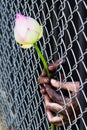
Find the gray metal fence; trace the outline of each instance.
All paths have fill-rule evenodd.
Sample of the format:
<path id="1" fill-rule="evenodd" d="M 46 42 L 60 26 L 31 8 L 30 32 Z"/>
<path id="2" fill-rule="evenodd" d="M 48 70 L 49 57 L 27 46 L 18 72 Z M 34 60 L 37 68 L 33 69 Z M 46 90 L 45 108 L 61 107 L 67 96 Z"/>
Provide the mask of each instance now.
<path id="1" fill-rule="evenodd" d="M 59 80 L 61 81 L 60 71 L 62 71 L 64 75 L 64 79 L 63 82 L 72 81 L 72 82 L 76 81 L 80 81 L 80 89 L 79 87 L 80 96 L 79 100 L 77 99 L 78 104 L 80 108 L 80 114 L 78 118 L 76 117 L 74 121 L 70 123 L 68 127 L 62 126 L 64 127 L 58 127 L 55 129 L 60 130 L 64 129 L 69 130 L 73 129 L 76 130 L 87 130 L 87 88 L 86 90 L 87 84 L 87 61 L 86 63 L 87 57 L 87 29 L 86 31 L 87 23 L 87 15 L 86 17 L 87 9 L 87 0 L 2 0 L 0 3 L 0 107 L 2 110 L 3 115 L 3 119 L 6 125 L 9 130 L 14 128 L 14 130 L 49 130 L 50 126 L 46 116 L 43 98 L 39 91 L 41 87 L 37 80 L 41 73 L 43 67 L 38 56 L 37 56 L 33 47 L 31 49 L 25 50 L 21 49 L 17 43 L 15 42 L 14 37 L 13 31 L 15 18 L 16 13 L 21 13 L 25 15 L 30 16 L 36 19 L 43 26 L 44 30 L 44 35 L 42 39 L 38 43 L 38 44 L 48 63 L 49 64 L 54 63 L 57 59 L 62 60 L 64 57 L 66 60 L 66 64 L 64 66 L 60 63 L 57 73 L 59 76 Z"/>

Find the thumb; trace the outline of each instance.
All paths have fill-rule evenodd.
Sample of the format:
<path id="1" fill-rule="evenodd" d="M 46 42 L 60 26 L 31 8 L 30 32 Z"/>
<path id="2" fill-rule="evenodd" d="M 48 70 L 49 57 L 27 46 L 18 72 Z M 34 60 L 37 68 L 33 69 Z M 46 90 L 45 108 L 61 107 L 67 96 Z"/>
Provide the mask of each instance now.
<path id="1" fill-rule="evenodd" d="M 50 82 L 53 87 L 58 88 L 60 87 L 60 81 L 53 79 L 51 79 Z"/>

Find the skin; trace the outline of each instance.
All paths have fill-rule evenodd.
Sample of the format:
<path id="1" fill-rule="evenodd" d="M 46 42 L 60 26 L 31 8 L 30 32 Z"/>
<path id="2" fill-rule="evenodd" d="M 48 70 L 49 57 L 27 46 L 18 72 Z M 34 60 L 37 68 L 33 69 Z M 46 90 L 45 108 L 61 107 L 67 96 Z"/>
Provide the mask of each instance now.
<path id="1" fill-rule="evenodd" d="M 79 91 L 79 86 L 80 86 L 78 81 L 74 82 L 70 82 L 62 83 L 59 81 L 53 78 L 54 75 L 57 68 L 59 64 L 58 60 L 57 62 L 56 62 L 48 67 L 51 74 L 51 78 L 48 78 L 44 69 L 41 74 L 41 75 L 38 79 L 39 83 L 43 85 L 43 86 L 40 90 L 41 94 L 45 95 L 44 96 L 44 101 L 46 109 L 46 113 L 49 121 L 50 123 L 54 123 L 57 126 L 68 125 L 79 115 L 80 111 L 79 104 L 77 99 L 79 98 L 79 94 L 78 89 Z M 60 93 L 61 94 L 57 93 L 60 92 L 55 90 L 61 90 L 62 94 Z M 63 59 L 62 63 L 64 64 L 65 61 Z"/>

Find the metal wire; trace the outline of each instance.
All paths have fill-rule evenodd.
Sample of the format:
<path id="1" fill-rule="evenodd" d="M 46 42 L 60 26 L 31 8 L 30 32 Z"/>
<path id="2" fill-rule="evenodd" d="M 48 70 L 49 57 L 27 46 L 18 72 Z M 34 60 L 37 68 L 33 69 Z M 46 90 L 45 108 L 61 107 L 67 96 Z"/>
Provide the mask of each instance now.
<path id="1" fill-rule="evenodd" d="M 37 80 L 41 73 L 43 67 L 38 56 L 35 51 L 33 47 L 27 50 L 22 50 L 19 45 L 15 42 L 14 37 L 14 33 L 13 33 L 15 18 L 16 13 L 22 13 L 23 15 L 30 16 L 36 19 L 43 27 L 44 31 L 44 35 L 42 39 L 38 42 L 38 46 L 39 46 L 46 59 L 48 64 L 52 64 L 59 59 L 59 66 L 55 75 L 61 82 L 65 83 L 70 80 L 74 84 L 75 80 L 80 82 L 80 87 L 74 96 L 75 97 L 70 97 L 70 102 L 72 102 L 72 98 L 75 98 L 78 104 L 80 109 L 80 114 L 77 118 L 73 105 L 71 105 L 75 119 L 71 122 L 68 112 L 66 109 L 66 101 L 63 109 L 67 112 L 66 113 L 69 123 L 67 128 L 62 120 L 63 127 L 56 127 L 56 130 L 72 130 L 70 129 L 78 130 L 87 129 L 87 120 L 86 122 L 87 114 L 87 92 L 86 88 L 87 84 L 87 65 L 86 61 L 87 57 L 87 34 L 86 30 L 87 24 L 87 19 L 86 14 L 87 8 L 87 4 L 86 0 L 72 0 L 74 1 L 66 0 L 49 0 L 51 1 L 43 0 L 19 0 L 21 1 L 15 0 L 2 0 L 0 3 L 0 102 L 3 115 L 3 120 L 5 121 L 7 129 L 16 130 L 47 130 L 51 127 L 46 116 L 45 108 L 43 100 L 43 96 L 41 95 L 39 91 L 41 87 Z M 61 61 L 65 58 L 67 63 L 63 66 Z M 64 101 L 64 96 L 60 88 L 59 90 L 63 99 Z M 62 81 L 61 72 L 63 72 L 64 78 Z M 80 93 L 80 98 L 78 101 L 77 94 Z"/>

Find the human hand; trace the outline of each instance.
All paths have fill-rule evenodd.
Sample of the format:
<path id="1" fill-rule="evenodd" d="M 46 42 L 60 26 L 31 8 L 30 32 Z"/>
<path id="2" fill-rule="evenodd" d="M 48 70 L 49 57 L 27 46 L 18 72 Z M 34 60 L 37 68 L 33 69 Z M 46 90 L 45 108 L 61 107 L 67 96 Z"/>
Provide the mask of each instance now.
<path id="1" fill-rule="evenodd" d="M 78 94 L 79 87 L 79 85 L 80 87 L 79 82 L 72 82 L 60 83 L 60 81 L 53 79 L 49 79 L 46 75 L 45 71 L 43 69 L 41 77 L 38 78 L 40 79 L 38 79 L 40 83 L 44 85 L 44 86 L 40 91 L 43 95 L 44 93 L 44 101 L 45 103 L 47 116 L 50 123 L 53 123 L 58 126 L 62 126 L 63 124 L 68 125 L 73 121 L 74 121 L 80 112 L 79 103 L 78 105 L 79 92 Z M 57 67 L 58 66 L 58 62 L 54 63 L 53 65 L 49 66 L 49 71 L 53 74 Z M 56 91 L 57 90 L 59 91 Z"/>

